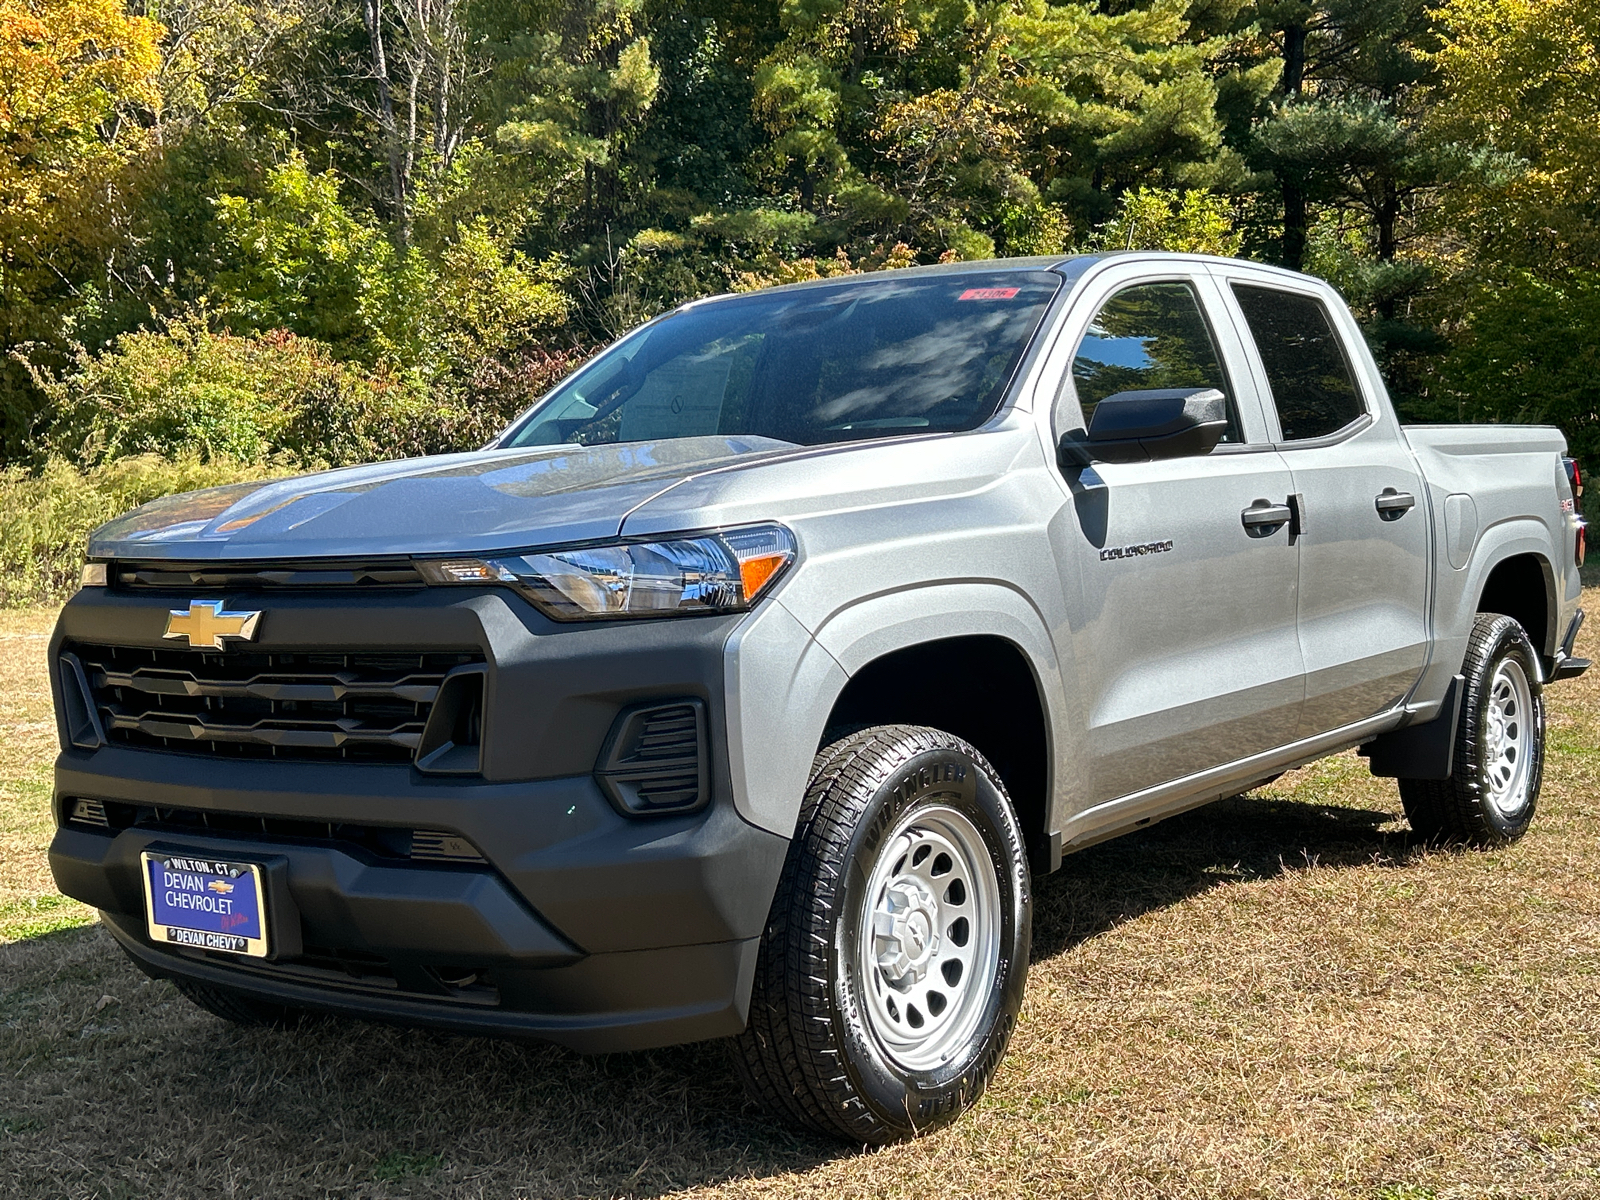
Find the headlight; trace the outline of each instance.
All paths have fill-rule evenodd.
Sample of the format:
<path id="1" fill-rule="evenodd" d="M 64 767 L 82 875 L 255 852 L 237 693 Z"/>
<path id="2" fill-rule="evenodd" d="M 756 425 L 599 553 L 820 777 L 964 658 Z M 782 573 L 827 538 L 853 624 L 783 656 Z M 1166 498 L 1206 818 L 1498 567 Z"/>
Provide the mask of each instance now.
<path id="1" fill-rule="evenodd" d="M 794 536 L 781 525 L 761 525 L 657 541 L 622 542 L 486 558 L 421 561 L 416 565 L 430 583 L 448 585 L 508 585 L 514 587 L 548 615 L 559 620 L 666 616 L 737 611 L 747 608 L 774 583 L 795 556 Z"/>

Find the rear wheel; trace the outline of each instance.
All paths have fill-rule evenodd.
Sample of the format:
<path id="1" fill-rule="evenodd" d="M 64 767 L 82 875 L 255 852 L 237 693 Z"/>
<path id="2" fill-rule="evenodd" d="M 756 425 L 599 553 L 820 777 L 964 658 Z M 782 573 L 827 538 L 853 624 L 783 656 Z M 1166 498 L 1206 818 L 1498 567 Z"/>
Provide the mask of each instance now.
<path id="1" fill-rule="evenodd" d="M 1001 782 L 977 751 L 953 735 L 921 727 L 881 726 L 854 732 L 819 753 L 763 941 L 747 1030 L 734 1042 L 734 1059 L 751 1095 L 776 1114 L 832 1136 L 875 1145 L 919 1134 L 952 1120 L 980 1097 L 1005 1050 L 1023 996 L 1031 928 L 1029 877 L 1022 835 Z"/>
<path id="2" fill-rule="evenodd" d="M 175 987 L 189 1000 L 212 1014 L 239 1026 L 252 1027 L 293 1028 L 302 1023 L 310 1014 L 305 1010 L 268 1002 L 230 988 L 188 980 L 175 980 Z"/>
<path id="3" fill-rule="evenodd" d="M 1483 613 L 1476 618 L 1463 667 L 1465 690 L 1456 734 L 1452 775 L 1444 780 L 1399 780 L 1400 795 L 1414 832 L 1430 843 L 1487 846 L 1506 844 L 1522 836 L 1534 818 L 1542 777 L 1545 729 L 1538 657 L 1523 627 L 1511 617 Z"/>

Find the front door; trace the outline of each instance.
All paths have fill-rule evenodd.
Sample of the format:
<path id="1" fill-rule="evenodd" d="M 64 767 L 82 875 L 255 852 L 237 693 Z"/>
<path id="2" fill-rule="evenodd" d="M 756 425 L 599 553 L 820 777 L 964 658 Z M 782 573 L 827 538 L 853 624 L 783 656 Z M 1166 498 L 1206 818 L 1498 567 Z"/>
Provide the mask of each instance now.
<path id="1" fill-rule="evenodd" d="M 1297 553 L 1286 523 L 1247 523 L 1245 511 L 1282 506 L 1291 489 L 1291 472 L 1271 443 L 1230 322 L 1207 315 L 1221 300 L 1205 274 L 1150 280 L 1148 264 L 1139 271 L 1110 272 L 1082 310 L 1095 313 L 1084 329 L 1064 331 L 1077 339 L 1055 416 L 1056 434 L 1085 423 L 1097 402 L 1114 392 L 1170 387 L 1216 387 L 1229 397 L 1231 426 L 1224 442 L 1207 455 L 1138 463 L 1106 463 L 1062 472 L 1071 500 L 1053 526 L 1052 537 L 1072 613 L 1070 657 L 1075 663 L 1088 742 L 1082 764 L 1087 803 L 1101 803 L 1276 747 L 1292 739 L 1303 697 L 1302 663 L 1296 632 Z"/>
<path id="2" fill-rule="evenodd" d="M 1257 365 L 1272 399 L 1268 415 L 1278 425 L 1277 444 L 1292 473 L 1300 509 L 1298 629 L 1307 673 L 1300 737 L 1336 730 L 1382 712 L 1401 701 L 1418 679 L 1427 659 L 1428 532 L 1425 485 L 1388 409 L 1374 400 L 1379 382 L 1367 362 L 1354 359 L 1352 336 L 1360 336 L 1331 312 L 1316 293 L 1235 276 L 1227 284 L 1256 351 Z"/>

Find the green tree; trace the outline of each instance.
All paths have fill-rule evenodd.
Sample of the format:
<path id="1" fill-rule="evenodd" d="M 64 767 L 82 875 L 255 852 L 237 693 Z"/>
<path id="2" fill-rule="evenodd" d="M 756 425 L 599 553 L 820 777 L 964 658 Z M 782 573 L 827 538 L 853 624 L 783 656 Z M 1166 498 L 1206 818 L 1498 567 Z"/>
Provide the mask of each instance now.
<path id="1" fill-rule="evenodd" d="M 1107 250 L 1153 250 L 1233 256 L 1239 252 L 1243 238 L 1235 226 L 1230 206 L 1223 198 L 1203 189 L 1181 193 L 1173 189 L 1140 188 L 1123 196 L 1115 217 L 1098 228 L 1090 242 L 1091 248 Z"/>
<path id="2" fill-rule="evenodd" d="M 1482 263 L 1506 262 L 1546 272 L 1567 267 L 1586 269 L 1600 265 L 1600 6 L 1581 0 L 1446 0 L 1439 10 L 1442 42 L 1434 58 L 1440 77 L 1440 103 L 1430 113 L 1430 123 L 1441 138 L 1482 140 L 1509 158 L 1517 167 L 1462 181 L 1442 206 L 1449 226 L 1472 245 Z"/>
<path id="3" fill-rule="evenodd" d="M 1264 0 L 1254 11 L 1265 40 L 1257 51 L 1281 66 L 1277 85 L 1253 128 L 1246 148 L 1254 165 L 1274 179 L 1281 205 L 1280 262 L 1300 270 L 1317 205 L 1331 203 L 1360 208 L 1371 225 L 1376 258 L 1392 262 L 1399 248 L 1401 216 L 1408 197 L 1441 181 L 1455 161 L 1450 152 L 1420 137 L 1418 117 L 1432 69 L 1427 53 L 1434 34 L 1427 0 Z"/>
<path id="4" fill-rule="evenodd" d="M 129 164 L 148 142 L 138 114 L 158 107 L 159 25 L 128 13 L 114 0 L 0 0 L 0 422 L 0 455 L 18 457 L 38 424 L 40 399 L 22 365 L 13 356 L 26 350 L 48 359 L 61 348 L 60 330 L 77 304 L 79 284 L 95 275 L 126 216 L 122 203 Z"/>
<path id="5" fill-rule="evenodd" d="M 1449 0 L 1440 8 L 1441 44 L 1434 60 L 1439 74 L 1439 100 L 1429 117 L 1440 138 L 1482 137 L 1511 164 L 1498 171 L 1465 177 L 1441 200 L 1437 222 L 1456 248 L 1449 316 L 1454 346 L 1432 377 L 1431 414 L 1447 419 L 1541 420 L 1560 424 L 1577 453 L 1592 460 L 1600 456 L 1600 200 L 1600 10 L 1585 0 Z"/>
<path id="6" fill-rule="evenodd" d="M 379 223 L 351 212 L 342 201 L 339 179 L 331 172 L 313 174 L 298 153 L 270 171 L 260 199 L 224 195 L 217 202 L 231 265 L 216 276 L 213 298 L 222 319 L 240 331 L 288 330 L 331 346 L 341 357 L 415 372 L 430 380 L 470 377 L 480 359 L 519 351 L 538 333 L 564 323 L 568 309 L 559 265 L 541 266 L 505 243 L 486 217 L 455 221 L 430 247 L 396 246 Z"/>

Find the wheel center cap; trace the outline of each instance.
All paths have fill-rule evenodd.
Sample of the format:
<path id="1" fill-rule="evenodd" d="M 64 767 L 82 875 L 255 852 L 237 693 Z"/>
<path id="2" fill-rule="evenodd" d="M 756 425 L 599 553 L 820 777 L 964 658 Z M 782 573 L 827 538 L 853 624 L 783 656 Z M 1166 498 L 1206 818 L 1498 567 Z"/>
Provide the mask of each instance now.
<path id="1" fill-rule="evenodd" d="M 889 885 L 884 891 L 874 922 L 874 948 L 878 965 L 890 986 L 905 987 L 918 982 L 926 975 L 939 943 L 939 918 L 937 902 L 929 889 L 918 880 L 902 878 Z"/>
<path id="2" fill-rule="evenodd" d="M 1489 744 L 1491 756 L 1497 758 L 1501 755 L 1504 749 L 1506 724 L 1503 712 L 1496 708 L 1492 708 L 1489 713 Z"/>

